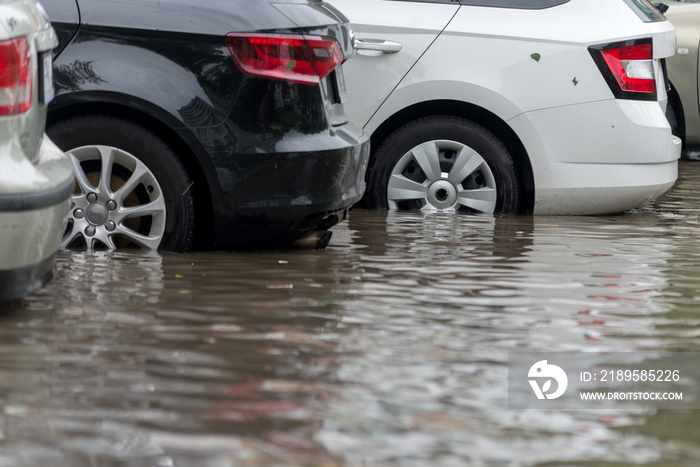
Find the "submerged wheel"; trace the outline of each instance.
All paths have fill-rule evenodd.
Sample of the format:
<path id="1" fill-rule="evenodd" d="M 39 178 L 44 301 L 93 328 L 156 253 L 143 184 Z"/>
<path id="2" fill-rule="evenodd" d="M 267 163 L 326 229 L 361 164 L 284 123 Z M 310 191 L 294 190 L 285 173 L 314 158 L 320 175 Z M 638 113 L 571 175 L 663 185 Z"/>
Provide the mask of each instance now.
<path id="1" fill-rule="evenodd" d="M 55 143 L 70 155 L 73 162 L 77 181 L 65 232 L 62 242 L 62 246 L 83 246 L 89 249 L 114 249 L 124 247 L 186 251 L 192 248 L 194 237 L 195 217 L 191 178 L 173 150 L 152 132 L 123 119 L 99 116 L 74 118 L 60 122 L 47 128 L 47 133 Z"/>
<path id="2" fill-rule="evenodd" d="M 423 118 L 410 123 L 391 134 L 377 150 L 372 167 L 368 170 L 368 184 L 365 204 L 370 208 L 413 209 L 491 213 L 517 213 L 521 197 L 518 179 L 513 160 L 504 145 L 491 133 L 479 125 L 461 118 L 444 116 Z"/>

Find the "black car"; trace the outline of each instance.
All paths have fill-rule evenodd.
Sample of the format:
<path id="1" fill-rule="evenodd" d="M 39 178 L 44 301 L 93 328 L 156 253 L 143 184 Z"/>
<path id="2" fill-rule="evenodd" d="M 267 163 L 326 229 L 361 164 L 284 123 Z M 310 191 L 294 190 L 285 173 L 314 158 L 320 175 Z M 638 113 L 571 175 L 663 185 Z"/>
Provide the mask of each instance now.
<path id="1" fill-rule="evenodd" d="M 127 245 L 176 251 L 279 245 L 308 237 L 315 238 L 345 217 L 350 207 L 362 197 L 369 149 L 368 136 L 347 120 L 343 107 L 345 92 L 342 63 L 353 55 L 352 34 L 345 16 L 320 0 L 42 0 L 61 42 L 54 55 L 55 96 L 47 116 L 47 133 L 62 150 L 72 153 L 78 181 L 63 245 L 85 244 L 90 248 Z"/>

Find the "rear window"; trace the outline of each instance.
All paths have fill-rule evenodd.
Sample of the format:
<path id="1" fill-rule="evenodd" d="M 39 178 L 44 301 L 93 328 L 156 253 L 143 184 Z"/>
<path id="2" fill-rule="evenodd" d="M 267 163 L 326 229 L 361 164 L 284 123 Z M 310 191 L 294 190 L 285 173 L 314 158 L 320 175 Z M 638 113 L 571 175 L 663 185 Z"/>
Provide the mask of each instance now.
<path id="1" fill-rule="evenodd" d="M 661 12 L 657 9 L 647 0 L 624 0 L 635 12 L 644 22 L 652 22 L 665 21 L 665 18 Z"/>

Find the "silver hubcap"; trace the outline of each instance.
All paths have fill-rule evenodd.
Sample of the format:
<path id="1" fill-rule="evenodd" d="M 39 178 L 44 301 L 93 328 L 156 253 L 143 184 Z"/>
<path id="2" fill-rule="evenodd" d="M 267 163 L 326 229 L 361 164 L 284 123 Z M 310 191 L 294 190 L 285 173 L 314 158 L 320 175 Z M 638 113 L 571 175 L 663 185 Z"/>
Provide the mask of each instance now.
<path id="1" fill-rule="evenodd" d="M 401 157 L 390 175 L 387 192 L 389 209 L 399 209 L 407 203 L 412 206 L 427 210 L 458 210 L 463 207 L 479 212 L 494 214 L 497 200 L 497 189 L 493 172 L 483 158 L 471 148 L 461 143 L 448 140 L 435 140 L 418 145 Z"/>
<path id="2" fill-rule="evenodd" d="M 98 247 L 115 249 L 119 246 L 133 243 L 143 248 L 158 249 L 164 233 L 166 216 L 165 200 L 160 187 L 151 171 L 133 155 L 116 148 L 105 146 L 86 146 L 69 151 L 74 167 L 77 183 L 76 192 L 72 197 L 72 205 L 67 221 L 67 227 L 62 242 L 62 246 L 71 246 L 82 240 L 90 251 Z"/>

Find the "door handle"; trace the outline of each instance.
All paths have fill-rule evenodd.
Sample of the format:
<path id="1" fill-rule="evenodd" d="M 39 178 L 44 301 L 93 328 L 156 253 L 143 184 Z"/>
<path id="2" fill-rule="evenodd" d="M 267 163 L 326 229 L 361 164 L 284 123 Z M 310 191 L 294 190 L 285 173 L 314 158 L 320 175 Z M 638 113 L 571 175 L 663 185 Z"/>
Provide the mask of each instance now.
<path id="1" fill-rule="evenodd" d="M 360 50 L 374 51 L 381 52 L 387 54 L 395 53 L 399 52 L 403 48 L 402 44 L 397 42 L 391 41 L 387 41 L 368 39 L 355 39 L 355 49 Z"/>

